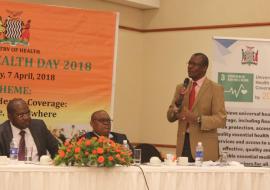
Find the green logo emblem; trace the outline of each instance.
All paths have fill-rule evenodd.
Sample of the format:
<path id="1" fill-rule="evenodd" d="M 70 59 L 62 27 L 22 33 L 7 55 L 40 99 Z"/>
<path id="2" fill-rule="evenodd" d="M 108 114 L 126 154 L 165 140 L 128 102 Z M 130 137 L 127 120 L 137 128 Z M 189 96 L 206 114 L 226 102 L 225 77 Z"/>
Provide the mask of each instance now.
<path id="1" fill-rule="evenodd" d="M 236 102 L 253 102 L 253 78 L 254 78 L 253 74 L 241 73 L 224 73 L 220 72 L 222 73 L 218 73 L 218 83 L 224 86 L 224 91 L 225 101 Z"/>

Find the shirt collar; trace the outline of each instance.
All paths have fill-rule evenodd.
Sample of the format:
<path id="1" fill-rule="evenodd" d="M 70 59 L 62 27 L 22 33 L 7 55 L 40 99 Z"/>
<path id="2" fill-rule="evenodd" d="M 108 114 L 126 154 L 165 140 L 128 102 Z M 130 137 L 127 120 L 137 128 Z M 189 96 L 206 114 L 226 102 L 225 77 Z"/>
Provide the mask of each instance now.
<path id="1" fill-rule="evenodd" d="M 206 76 L 203 77 L 199 79 L 200 80 L 195 81 L 199 87 L 201 87 L 203 83 L 206 78 Z M 193 80 L 192 82 L 194 82 Z"/>
<path id="2" fill-rule="evenodd" d="M 109 133 L 109 139 L 112 139 L 114 137 L 113 134 Z M 93 131 L 94 134 L 98 137 L 100 137 L 100 135 Z"/>
<path id="3" fill-rule="evenodd" d="M 14 134 L 19 134 L 21 130 L 21 129 L 17 128 L 18 127 L 15 127 L 12 123 L 11 121 L 10 123 L 13 135 Z M 25 134 L 29 133 L 30 133 L 30 132 L 29 128 L 25 128 L 27 129 L 22 129 L 22 131 L 23 130 L 27 133 Z"/>

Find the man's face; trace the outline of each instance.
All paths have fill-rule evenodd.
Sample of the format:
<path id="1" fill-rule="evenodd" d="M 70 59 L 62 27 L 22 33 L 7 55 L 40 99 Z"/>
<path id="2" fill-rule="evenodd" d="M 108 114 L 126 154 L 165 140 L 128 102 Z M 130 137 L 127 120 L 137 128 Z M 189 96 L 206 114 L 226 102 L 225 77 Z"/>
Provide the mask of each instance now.
<path id="1" fill-rule="evenodd" d="M 105 111 L 101 111 L 101 112 L 96 113 L 92 121 L 91 122 L 91 126 L 93 127 L 94 131 L 95 132 L 99 135 L 108 137 L 111 130 L 111 121 L 110 117 Z"/>
<path id="2" fill-rule="evenodd" d="M 28 105 L 23 101 L 18 101 L 14 103 L 13 108 L 15 110 L 14 113 L 8 113 L 8 117 L 10 121 L 11 121 L 14 126 L 20 129 L 24 129 L 30 126 L 31 119 L 30 115 L 30 111 Z"/>
<path id="3" fill-rule="evenodd" d="M 197 56 L 193 55 L 190 59 L 188 63 L 188 73 L 189 77 L 193 79 L 195 81 L 199 80 L 201 78 L 205 75 L 207 68 L 208 67 L 203 65 L 203 60 L 202 56 L 198 55 Z"/>

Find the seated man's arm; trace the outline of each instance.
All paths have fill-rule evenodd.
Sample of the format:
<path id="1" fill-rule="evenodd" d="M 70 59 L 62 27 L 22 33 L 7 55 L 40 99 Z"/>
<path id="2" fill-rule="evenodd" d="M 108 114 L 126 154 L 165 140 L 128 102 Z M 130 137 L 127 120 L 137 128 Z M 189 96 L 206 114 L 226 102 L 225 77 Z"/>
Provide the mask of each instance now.
<path id="1" fill-rule="evenodd" d="M 58 148 L 60 143 L 59 142 L 51 133 L 48 129 L 45 123 L 43 122 L 44 127 L 45 131 L 44 130 L 45 135 L 44 133 L 44 138 L 46 138 L 46 144 L 47 144 L 46 148 L 49 152 L 52 158 L 54 158 L 58 152 Z"/>

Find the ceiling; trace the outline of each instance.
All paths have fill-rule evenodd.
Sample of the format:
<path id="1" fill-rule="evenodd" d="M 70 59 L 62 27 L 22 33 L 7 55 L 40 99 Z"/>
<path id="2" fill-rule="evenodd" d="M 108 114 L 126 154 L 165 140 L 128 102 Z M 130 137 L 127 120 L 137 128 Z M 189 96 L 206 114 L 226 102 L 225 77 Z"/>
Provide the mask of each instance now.
<path id="1" fill-rule="evenodd" d="M 155 9 L 160 7 L 160 0 L 106 0 L 104 1 L 109 1 L 115 3 L 124 5 L 140 9 Z"/>

